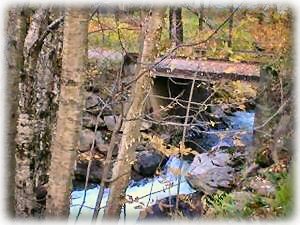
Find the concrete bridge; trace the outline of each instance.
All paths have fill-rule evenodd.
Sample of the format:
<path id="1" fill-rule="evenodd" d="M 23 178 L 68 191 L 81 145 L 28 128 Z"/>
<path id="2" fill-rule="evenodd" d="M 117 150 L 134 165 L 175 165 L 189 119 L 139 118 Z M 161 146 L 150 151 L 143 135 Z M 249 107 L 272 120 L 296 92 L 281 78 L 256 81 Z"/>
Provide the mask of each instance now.
<path id="1" fill-rule="evenodd" d="M 208 83 L 211 81 L 240 81 L 252 84 L 258 83 L 260 76 L 260 65 L 256 63 L 251 63 L 233 62 L 221 60 L 211 60 L 180 58 L 167 58 L 163 60 L 159 58 L 155 61 L 158 63 L 152 71 L 152 75 L 154 79 L 154 83 L 150 97 L 150 107 L 155 111 L 160 112 L 160 106 L 165 106 L 174 101 L 178 102 L 181 106 L 179 110 L 176 110 L 176 114 L 181 115 L 185 115 L 185 107 L 187 104 L 191 87 L 191 81 L 195 79 L 196 81 Z M 198 86 L 193 90 L 192 105 L 197 107 L 210 96 L 210 92 L 202 85 Z M 136 63 L 138 55 L 130 53 L 130 54 L 124 56 L 124 64 L 123 71 L 126 76 L 134 76 L 135 73 Z M 155 116 L 159 119 L 159 114 Z"/>
<path id="2" fill-rule="evenodd" d="M 210 60 L 181 58 L 168 58 L 163 60 L 157 65 L 153 71 L 154 76 L 162 77 L 181 78 L 179 79 L 193 80 L 193 79 L 206 81 L 215 80 L 238 80 L 250 82 L 258 82 L 260 75 L 260 65 L 253 63 L 239 63 L 220 60 L 216 60 L 208 59 Z M 120 61 L 124 60 L 124 64 L 123 71 L 125 76 L 133 76 L 135 73 L 135 68 L 138 57 L 138 53 L 128 53 L 124 55 L 119 52 L 109 51 L 101 49 L 93 49 L 88 51 L 89 59 L 94 59 L 102 61 Z M 162 59 L 158 58 L 155 62 L 159 62 Z"/>
<path id="3" fill-rule="evenodd" d="M 260 75 L 260 67 L 258 64 L 242 63 L 238 63 L 226 61 L 216 60 L 203 60 L 197 59 L 193 60 L 180 58 L 175 58 L 171 59 L 166 59 L 159 63 L 153 71 L 155 76 L 164 77 L 168 77 L 184 79 L 189 80 L 201 80 L 205 81 L 216 80 L 237 80 L 251 82 L 258 82 Z"/>
<path id="4" fill-rule="evenodd" d="M 176 111 L 176 114 L 181 115 L 185 115 L 185 107 L 187 104 L 191 87 L 192 81 L 194 78 L 199 83 L 208 83 L 199 85 L 193 90 L 192 105 L 194 107 L 199 107 L 210 95 L 208 88 L 210 81 L 215 81 L 230 80 L 235 81 L 237 80 L 246 82 L 250 84 L 258 83 L 260 76 L 260 65 L 253 63 L 232 62 L 221 60 L 211 60 L 180 58 L 167 58 L 163 60 L 159 58 L 155 61 L 158 63 L 152 71 L 154 83 L 153 88 L 149 96 L 149 102 L 146 104 L 148 109 L 152 108 L 153 111 L 159 111 L 161 106 L 165 106 L 175 101 L 179 103 L 182 109 Z M 108 51 L 101 49 L 89 50 L 89 58 L 94 59 L 98 62 L 114 61 L 123 62 L 123 69 L 124 78 L 130 78 L 129 81 L 134 76 L 138 58 L 138 54 L 134 53 L 130 53 L 123 55 L 119 52 Z M 154 115 L 154 116 L 159 118 L 160 115 Z"/>

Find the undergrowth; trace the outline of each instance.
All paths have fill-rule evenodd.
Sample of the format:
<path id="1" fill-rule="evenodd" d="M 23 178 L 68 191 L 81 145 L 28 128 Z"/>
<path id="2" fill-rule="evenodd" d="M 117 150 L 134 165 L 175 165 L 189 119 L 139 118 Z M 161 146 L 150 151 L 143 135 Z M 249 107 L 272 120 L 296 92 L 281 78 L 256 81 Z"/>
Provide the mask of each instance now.
<path id="1" fill-rule="evenodd" d="M 206 217 L 210 218 L 214 218 L 243 219 L 260 219 L 265 218 L 272 219 L 280 217 L 286 217 L 291 215 L 293 206 L 292 195 L 293 191 L 291 177 L 286 173 L 270 173 L 265 176 L 269 178 L 273 183 L 277 183 L 276 190 L 273 197 L 265 197 L 256 193 L 244 192 L 244 197 L 237 198 L 237 196 L 234 192 L 230 193 L 219 191 L 211 196 L 207 196 L 205 200 L 208 206 Z"/>

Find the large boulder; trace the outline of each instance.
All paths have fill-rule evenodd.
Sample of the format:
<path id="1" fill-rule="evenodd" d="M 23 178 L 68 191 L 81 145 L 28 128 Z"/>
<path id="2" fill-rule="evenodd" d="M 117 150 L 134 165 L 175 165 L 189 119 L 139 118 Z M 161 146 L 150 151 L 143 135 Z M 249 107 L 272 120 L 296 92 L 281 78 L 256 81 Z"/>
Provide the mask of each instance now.
<path id="1" fill-rule="evenodd" d="M 140 175 L 144 177 L 150 177 L 154 175 L 161 162 L 163 159 L 162 155 L 157 152 L 154 150 L 149 150 L 147 151 L 138 152 L 137 151 L 136 160 L 133 166 L 133 170 Z"/>
<path id="2" fill-rule="evenodd" d="M 230 189 L 233 187 L 234 179 L 234 175 L 235 171 L 234 168 L 230 166 L 232 163 L 230 154 L 222 152 L 211 152 L 209 153 L 205 153 L 196 155 L 186 174 L 186 178 L 189 184 L 194 188 L 207 194 L 211 194 L 215 193 L 219 189 Z"/>
<path id="3" fill-rule="evenodd" d="M 108 130 L 113 131 L 115 127 L 117 120 L 118 119 L 117 116 L 111 115 L 107 116 L 104 116 L 104 120 L 105 124 L 108 129 Z"/>
<path id="4" fill-rule="evenodd" d="M 80 146 L 79 150 L 80 152 L 84 152 L 89 151 L 93 143 L 94 139 L 95 139 L 96 142 L 94 147 L 96 147 L 102 144 L 104 144 L 104 142 L 102 138 L 102 135 L 100 131 L 96 131 L 96 133 L 89 129 L 82 129 L 80 135 Z"/>

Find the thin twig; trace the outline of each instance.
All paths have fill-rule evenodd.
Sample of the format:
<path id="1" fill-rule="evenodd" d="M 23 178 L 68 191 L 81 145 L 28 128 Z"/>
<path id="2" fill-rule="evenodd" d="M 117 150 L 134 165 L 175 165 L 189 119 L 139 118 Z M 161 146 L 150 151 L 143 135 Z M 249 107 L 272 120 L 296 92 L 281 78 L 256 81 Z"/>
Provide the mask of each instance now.
<path id="1" fill-rule="evenodd" d="M 94 131 L 95 135 L 93 139 L 93 141 L 89 151 L 89 160 L 87 168 L 87 172 L 85 181 L 84 194 L 82 203 L 78 211 L 75 221 L 75 223 L 77 222 L 81 213 L 81 212 L 86 200 L 87 189 L 90 173 L 91 166 L 93 159 L 94 150 L 96 141 L 96 132 L 98 128 L 98 124 L 100 117 L 102 114 L 107 105 L 108 104 L 104 104 L 103 108 L 102 109 L 97 116 L 96 123 Z"/>
<path id="2" fill-rule="evenodd" d="M 122 113 L 118 118 L 117 123 L 115 126 L 113 133 L 111 138 L 109 147 L 104 165 L 103 173 L 101 181 L 100 189 L 98 193 L 96 204 L 92 219 L 93 222 L 96 222 L 100 209 L 101 204 L 104 192 L 105 187 L 105 183 L 107 179 L 108 173 L 110 168 L 110 164 L 112 157 L 114 148 L 115 148 L 117 138 L 117 134 L 121 127 L 122 121 Z"/>
<path id="3" fill-rule="evenodd" d="M 121 112 L 118 118 L 112 134 L 109 146 L 104 164 L 103 172 L 101 182 L 100 188 L 98 194 L 95 208 L 92 219 L 92 222 L 96 222 L 100 209 L 105 187 L 105 183 L 107 179 L 109 172 L 114 149 L 116 144 L 117 138 L 117 134 L 120 129 L 122 125 L 123 117 L 123 104 L 121 104 Z M 125 62 L 122 62 L 116 82 L 115 89 L 113 90 L 115 93 L 119 91 L 120 85 L 120 80 L 122 75 L 122 71 L 123 63 Z"/>
<path id="4" fill-rule="evenodd" d="M 291 99 L 287 99 L 278 109 L 274 114 L 267 119 L 264 123 L 260 125 L 255 127 L 254 130 L 258 130 L 262 128 L 268 124 L 271 120 L 283 110 L 289 101 Z"/>
<path id="5" fill-rule="evenodd" d="M 153 177 L 150 190 L 148 202 L 147 202 L 146 206 L 147 208 L 150 202 L 153 188 L 154 184 L 154 179 Z M 157 169 L 156 170 L 162 167 L 161 166 L 161 165 L 163 161 L 163 157 L 160 161 L 160 162 Z"/>
<path id="6" fill-rule="evenodd" d="M 185 147 L 185 143 L 184 145 L 185 139 L 187 128 L 187 126 L 184 126 L 182 138 L 180 145 L 181 145 L 179 151 L 179 155 L 181 160 L 180 163 L 180 168 L 179 166 L 180 173 L 178 179 L 177 193 L 176 200 L 176 210 L 178 210 L 179 204 L 179 198 L 180 188 L 181 176 L 181 172 L 183 164 L 182 158 L 181 149 Z M 193 81 L 190 92 L 187 109 L 186 111 L 186 115 L 185 119 L 184 124 L 187 125 L 191 102 L 193 94 L 195 82 L 195 79 L 196 73 L 195 73 Z"/>

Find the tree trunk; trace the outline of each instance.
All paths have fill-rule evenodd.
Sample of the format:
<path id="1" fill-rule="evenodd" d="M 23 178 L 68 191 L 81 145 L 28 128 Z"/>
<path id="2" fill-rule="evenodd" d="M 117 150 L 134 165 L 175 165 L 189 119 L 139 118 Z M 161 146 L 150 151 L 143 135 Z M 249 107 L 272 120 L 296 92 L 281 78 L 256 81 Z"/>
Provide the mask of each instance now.
<path id="1" fill-rule="evenodd" d="M 83 105 L 83 79 L 86 71 L 87 53 L 87 43 L 88 21 L 89 15 L 87 10 L 79 9 L 71 9 L 67 11 L 65 22 L 64 35 L 62 73 L 62 80 L 59 107 L 57 117 L 57 127 L 52 141 L 51 150 L 52 155 L 49 176 L 49 181 L 47 201 L 47 215 L 50 216 L 68 217 L 72 175 L 73 175 L 73 168 L 78 147 L 81 116 L 81 112 Z"/>
<path id="2" fill-rule="evenodd" d="M 201 4 L 198 15 L 198 30 L 201 31 L 203 30 L 204 14 L 204 6 L 205 5 Z"/>
<path id="3" fill-rule="evenodd" d="M 35 70 L 38 56 L 40 49 L 35 47 L 35 44 L 48 21 L 48 11 L 42 8 L 36 10 L 35 14 L 32 17 L 32 21 L 30 24 L 27 35 L 24 42 L 24 70 L 21 76 L 20 89 L 17 126 L 15 161 L 16 159 L 15 178 L 15 197 L 16 201 L 15 206 L 15 212 L 17 217 L 28 217 L 34 214 L 35 208 L 37 207 L 35 199 L 34 188 L 34 171 L 32 161 L 33 163 L 35 155 L 34 148 L 35 118 L 35 105 L 33 100 L 34 94 L 34 89 L 33 85 L 36 78 Z"/>
<path id="4" fill-rule="evenodd" d="M 142 10 L 141 11 L 141 20 L 143 21 L 142 26 L 140 33 L 139 40 L 140 45 L 139 48 L 139 57 L 137 61 L 140 62 L 141 60 L 143 50 L 143 46 L 145 37 L 145 32 L 149 24 L 148 21 L 150 17 L 149 16 L 149 10 L 145 9 L 144 9 Z M 152 88 L 150 92 L 149 99 L 149 111 L 151 111 L 152 110 L 154 118 L 155 119 L 159 120 L 160 118 L 160 111 L 159 102 L 157 98 L 153 97 L 155 90 Z M 141 64 L 138 63 L 136 67 L 136 71 L 139 71 L 140 69 Z"/>
<path id="5" fill-rule="evenodd" d="M 228 23 L 229 30 L 228 31 L 228 47 L 231 48 L 232 48 L 232 39 L 233 23 L 233 15 L 232 15 L 229 20 Z M 230 12 L 228 13 L 232 14 L 234 10 L 234 8 L 232 5 L 229 10 Z"/>
<path id="6" fill-rule="evenodd" d="M 139 132 L 141 124 L 140 116 L 142 115 L 144 102 L 147 95 L 151 88 L 152 78 L 151 79 L 148 65 L 154 62 L 158 52 L 157 48 L 161 33 L 163 22 L 164 9 L 153 9 L 146 32 L 141 60 L 142 64 L 139 70 L 136 74 L 137 81 L 132 92 L 134 93 L 124 124 L 124 129 L 116 165 L 114 166 L 113 173 L 113 181 L 110 186 L 110 194 L 104 216 L 105 219 L 119 219 L 121 208 L 123 204 L 124 196 L 130 178 L 131 166 L 135 158 L 135 149 L 139 139 L 140 139 L 140 132 Z"/>
<path id="7" fill-rule="evenodd" d="M 182 15 L 182 9 L 180 8 L 170 8 L 169 11 L 169 36 L 173 46 L 176 46 L 183 42 L 183 33 L 182 18 L 181 13 Z"/>
<path id="8" fill-rule="evenodd" d="M 14 157 L 16 145 L 15 140 L 17 130 L 16 129 L 18 103 L 19 93 L 18 86 L 20 81 L 20 77 L 22 73 L 24 68 L 23 59 L 23 52 L 24 42 L 26 34 L 26 17 L 23 8 L 12 8 L 9 12 L 8 16 L 7 25 L 7 50 L 7 67 L 8 71 L 7 82 L 7 87 L 6 93 L 8 117 L 5 121 L 8 121 L 7 128 L 8 126 L 8 143 L 7 147 L 9 151 L 8 157 L 7 161 L 9 162 L 8 179 L 8 189 L 6 190 L 14 190 L 15 186 L 14 181 L 15 162 Z M 9 198 L 8 203 L 8 210 L 10 215 L 14 216 L 14 206 L 15 202 L 14 197 L 14 191 L 8 191 Z"/>
<path id="9" fill-rule="evenodd" d="M 48 175 L 51 156 L 50 147 L 52 135 L 55 127 L 56 119 L 56 114 L 58 107 L 59 85 L 59 76 L 61 72 L 61 64 L 62 44 L 63 30 L 61 26 L 59 29 L 54 32 L 49 33 L 43 42 L 43 45 L 38 57 L 36 69 L 35 90 L 34 103 L 35 101 L 35 120 L 38 121 L 36 125 L 36 131 L 34 135 L 35 149 L 35 157 L 33 162 L 32 162 L 34 170 L 34 183 L 36 199 L 39 206 L 36 213 L 39 215 L 43 215 L 46 207 L 46 185 L 48 182 Z M 60 11 L 56 10 L 50 15 L 55 20 L 60 17 Z"/>
<path id="10" fill-rule="evenodd" d="M 15 178 L 15 193 L 16 197 L 15 210 L 17 216 L 26 217 L 33 216 L 38 217 L 42 217 L 45 209 L 46 184 L 48 180 L 48 168 L 50 157 L 49 144 L 51 140 L 51 133 L 56 111 L 54 102 L 58 94 L 56 88 L 58 81 L 57 77 L 60 72 L 60 52 L 61 47 L 60 40 L 63 32 L 54 32 L 62 20 L 56 19 L 57 13 L 50 13 L 50 9 L 38 8 L 32 16 L 28 31 L 24 41 L 23 56 L 23 69 L 19 86 L 20 92 L 18 114 L 15 157 L 16 161 Z M 51 17 L 54 21 L 49 25 L 47 24 L 51 21 Z M 29 12 L 29 8 L 23 11 Z"/>

